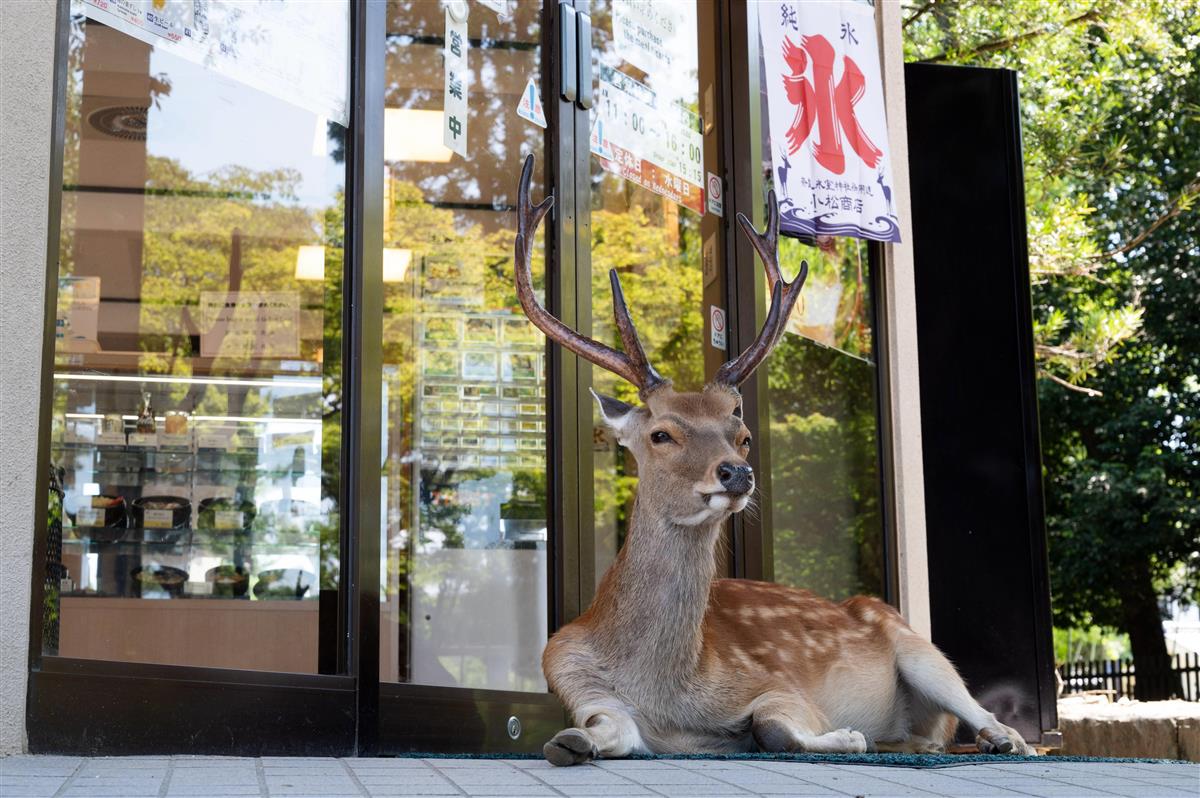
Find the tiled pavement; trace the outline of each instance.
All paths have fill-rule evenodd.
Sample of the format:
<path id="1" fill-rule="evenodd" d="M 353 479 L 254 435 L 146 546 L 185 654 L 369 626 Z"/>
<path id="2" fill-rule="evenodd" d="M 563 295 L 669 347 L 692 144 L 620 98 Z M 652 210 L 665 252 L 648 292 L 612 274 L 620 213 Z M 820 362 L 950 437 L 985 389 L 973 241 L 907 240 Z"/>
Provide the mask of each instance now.
<path id="1" fill-rule="evenodd" d="M 800 763 L 775 761 L 659 760 L 608 761 L 572 768 L 556 768 L 536 760 L 266 758 L 172 757 L 94 758 L 48 756 L 25 756 L 0 759 L 0 795 L 4 798 L 45 797 L 96 798 L 103 796 L 172 798 L 176 796 L 323 796 L 519 796 L 525 798 L 544 796 L 662 796 L 688 798 L 695 796 L 964 796 L 1129 796 L 1133 798 L 1200 797 L 1200 765 L 1056 762 L 1052 759 L 1036 762 L 966 765 L 937 769 Z"/>

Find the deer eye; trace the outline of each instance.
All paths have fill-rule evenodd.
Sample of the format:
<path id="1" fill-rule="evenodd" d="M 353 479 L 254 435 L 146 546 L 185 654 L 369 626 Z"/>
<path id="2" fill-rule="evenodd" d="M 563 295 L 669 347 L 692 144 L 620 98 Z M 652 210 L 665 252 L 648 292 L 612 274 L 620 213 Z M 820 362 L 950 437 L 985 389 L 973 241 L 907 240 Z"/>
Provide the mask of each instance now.
<path id="1" fill-rule="evenodd" d="M 743 446 L 748 448 L 751 444 L 752 440 L 751 436 L 747 435 L 741 443 L 742 448 Z"/>
<path id="2" fill-rule="evenodd" d="M 660 430 L 651 433 L 650 438 L 653 444 L 673 443 L 674 440 L 669 433 Z"/>

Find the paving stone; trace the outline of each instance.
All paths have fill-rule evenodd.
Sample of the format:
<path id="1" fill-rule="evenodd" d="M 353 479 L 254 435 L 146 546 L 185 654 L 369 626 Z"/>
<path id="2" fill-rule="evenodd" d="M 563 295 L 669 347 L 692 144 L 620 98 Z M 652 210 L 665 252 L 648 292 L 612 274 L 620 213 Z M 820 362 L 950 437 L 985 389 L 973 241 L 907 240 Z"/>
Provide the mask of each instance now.
<path id="1" fill-rule="evenodd" d="M 915 787 L 936 794 L 946 794 L 958 796 L 1001 795 L 1014 795 L 1010 788 L 999 785 L 991 785 L 971 781 L 966 773 L 960 778 L 925 772 L 889 772 L 891 773 L 875 775 L 877 779 L 903 785 L 907 787 Z"/>
<path id="2" fill-rule="evenodd" d="M 486 784 L 488 785 L 459 785 L 463 792 L 470 796 L 527 796 L 531 798 L 539 798 L 543 796 L 557 796 L 558 792 L 547 786 L 514 785 L 510 786 Z"/>
<path id="3" fill-rule="evenodd" d="M 24 795 L 53 796 L 66 781 L 60 777 L 51 779 L 37 776 L 19 777 L 0 776 L 0 796 L 7 798 L 14 795 Z"/>
<path id="4" fill-rule="evenodd" d="M 225 784 L 217 785 L 187 784 L 177 785 L 173 783 L 164 794 L 169 798 L 179 798 L 197 796 L 257 796 L 261 795 L 260 787 L 256 784 L 251 785 L 243 784 Z"/>
<path id="5" fill-rule="evenodd" d="M 1140 775 L 1135 778 L 1131 778 L 1127 780 L 1153 785 L 1174 786 L 1183 789 L 1190 788 L 1195 789 L 1198 794 L 1200 794 L 1200 778 L 1193 778 L 1186 776 L 1141 777 Z"/>
<path id="6" fill-rule="evenodd" d="M 745 798 L 754 794 L 726 785 L 672 784 L 674 785 L 654 785 L 653 789 L 659 794 L 673 798 L 689 798 L 702 796 L 714 798 Z"/>
<path id="7" fill-rule="evenodd" d="M 607 798 L 611 796 L 642 796 L 661 795 L 649 788 L 631 784 L 618 785 L 602 784 L 574 784 L 570 785 L 556 785 L 555 789 L 561 794 L 570 798 L 587 798 L 591 796 L 603 796 Z"/>
<path id="8" fill-rule="evenodd" d="M 1200 797 L 1200 765 L 1183 764 L 1055 762 L 973 764 L 934 769 L 737 760 L 607 760 L 572 768 L 556 768 L 539 759 L 484 760 L 391 758 L 387 759 L 189 757 L 94 758 L 18 756 L 0 760 L 0 795 L 4 798 L 89 798 L 157 796 L 179 798 L 263 795 L 332 798 L 339 796 L 398 798 L 402 796 L 540 797 L 670 798 L 736 796 L 907 796 L 1035 796 L 1043 798 L 1082 796 L 1128 796 L 1132 798 Z"/>
<path id="9" fill-rule="evenodd" d="M 556 787 L 567 785 L 589 784 L 596 785 L 630 785 L 635 783 L 620 773 L 594 768 L 577 767 L 567 768 L 553 768 L 549 770 L 525 771 L 541 781 Z"/>
<path id="10" fill-rule="evenodd" d="M 435 767 L 442 769 L 489 769 L 501 766 L 506 769 L 509 767 L 504 760 L 496 759 L 437 758 L 426 758 L 422 761 Z"/>
<path id="11" fill-rule="evenodd" d="M 390 784 L 392 785 L 367 785 L 365 788 L 370 796 L 376 797 L 393 796 L 433 796 L 456 795 L 460 797 L 463 793 L 451 784 L 431 785 Z"/>
<path id="12" fill-rule="evenodd" d="M 498 760 L 504 763 L 517 768 L 525 770 L 536 769 L 563 769 L 558 768 L 542 758 L 531 759 L 512 759 Z"/>
<path id="13" fill-rule="evenodd" d="M 520 786 L 543 786 L 541 782 L 526 774 L 516 771 L 503 771 L 499 772 L 450 770 L 441 774 L 451 781 L 460 786 L 489 785 Z"/>
<path id="14" fill-rule="evenodd" d="M 385 770 L 389 771 L 412 770 L 430 770 L 430 765 L 422 759 L 396 758 L 348 758 L 339 760 L 344 765 L 355 771 L 370 770 Z"/>
<path id="15" fill-rule="evenodd" d="M 450 783 L 443 775 L 430 769 L 415 771 L 395 771 L 391 772 L 371 771 L 356 771 L 354 775 L 355 779 L 364 784 L 373 783 L 377 784 L 388 783 Z"/>
<path id="16" fill-rule="evenodd" d="M 749 768 L 734 770 L 704 770 L 705 776 L 740 785 L 779 784 L 795 784 L 802 783 L 795 777 L 783 771 L 771 771 Z"/>
<path id="17" fill-rule="evenodd" d="M 846 794 L 830 788 L 799 782 L 793 781 L 789 783 L 766 783 L 741 785 L 749 794 L 774 798 L 778 796 L 809 795 L 814 796 L 841 796 Z"/>
<path id="18" fill-rule="evenodd" d="M 622 760 L 612 759 L 614 760 L 598 760 L 578 767 L 595 767 L 603 769 L 620 771 L 627 770 L 650 770 L 673 769 L 677 768 L 677 763 L 669 760 L 642 760 L 638 759 Z"/>
<path id="19" fill-rule="evenodd" d="M 1022 779 L 1020 780 L 1007 780 L 1002 783 L 1003 788 L 1017 792 L 1024 795 L 1037 796 L 1045 796 L 1049 798 L 1067 798 L 1071 796 L 1094 796 L 1098 795 L 1097 791 L 1090 787 L 1083 787 L 1045 779 Z"/>
<path id="20" fill-rule="evenodd" d="M 258 784 L 258 775 L 255 769 L 240 769 L 235 770 L 221 769 L 204 770 L 197 768 L 191 769 L 173 769 L 170 778 L 171 785 L 182 784 L 209 784 L 218 785 L 246 783 Z"/>
<path id="21" fill-rule="evenodd" d="M 104 798 L 108 796 L 120 796 L 120 798 L 157 798 L 159 789 L 152 790 L 136 789 L 129 785 L 99 785 L 73 784 L 58 793 L 65 798 Z"/>
<path id="22" fill-rule="evenodd" d="M 649 769 L 645 770 L 630 771 L 624 774 L 630 780 L 640 784 L 653 786 L 658 785 L 679 785 L 683 784 L 704 785 L 720 785 L 720 782 L 701 772 L 679 769 L 663 770 Z"/>
<path id="23" fill-rule="evenodd" d="M 20 775 L 51 776 L 56 775 L 67 776 L 74 772 L 84 760 L 80 758 L 72 757 L 14 756 L 0 759 L 0 775 Z"/>
<path id="24" fill-rule="evenodd" d="M 1089 790 L 1098 795 L 1107 795 L 1128 796 L 1132 798 L 1170 798 L 1179 797 L 1196 798 L 1198 791 L 1129 781 L 1118 778 L 1109 778 L 1098 780 L 1087 779 L 1059 780 L 1062 784 L 1080 789 Z"/>

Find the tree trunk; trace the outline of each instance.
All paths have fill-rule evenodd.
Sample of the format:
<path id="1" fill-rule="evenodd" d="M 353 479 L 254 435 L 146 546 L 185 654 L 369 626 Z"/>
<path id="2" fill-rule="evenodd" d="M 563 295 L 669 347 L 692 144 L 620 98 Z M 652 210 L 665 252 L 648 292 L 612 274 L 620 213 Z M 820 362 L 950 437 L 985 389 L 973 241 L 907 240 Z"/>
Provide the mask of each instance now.
<path id="1" fill-rule="evenodd" d="M 1144 563 L 1132 568 L 1121 594 L 1121 606 L 1125 631 L 1129 634 L 1135 668 L 1135 698 L 1142 701 L 1165 700 L 1183 695 L 1179 675 L 1172 672 L 1170 659 L 1167 652 L 1158 600 L 1148 566 Z"/>

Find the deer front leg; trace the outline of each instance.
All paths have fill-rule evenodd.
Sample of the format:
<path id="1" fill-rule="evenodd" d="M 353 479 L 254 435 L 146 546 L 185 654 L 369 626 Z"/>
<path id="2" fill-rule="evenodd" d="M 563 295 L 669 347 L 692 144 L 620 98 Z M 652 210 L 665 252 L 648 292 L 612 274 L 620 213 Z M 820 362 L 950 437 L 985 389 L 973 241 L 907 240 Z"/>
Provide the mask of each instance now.
<path id="1" fill-rule="evenodd" d="M 618 758 L 646 750 L 639 731 L 629 711 L 617 701 L 604 701 L 587 705 L 571 714 L 578 726 L 561 731 L 543 746 L 543 754 L 552 765 L 567 766 L 583 763 L 596 758 Z"/>
<path id="2" fill-rule="evenodd" d="M 772 753 L 861 753 L 868 750 L 867 740 L 861 732 L 848 729 L 821 731 L 825 723 L 819 713 L 800 696 L 792 695 L 768 694 L 759 699 L 752 712 L 751 721 L 752 734 L 761 751 Z"/>

